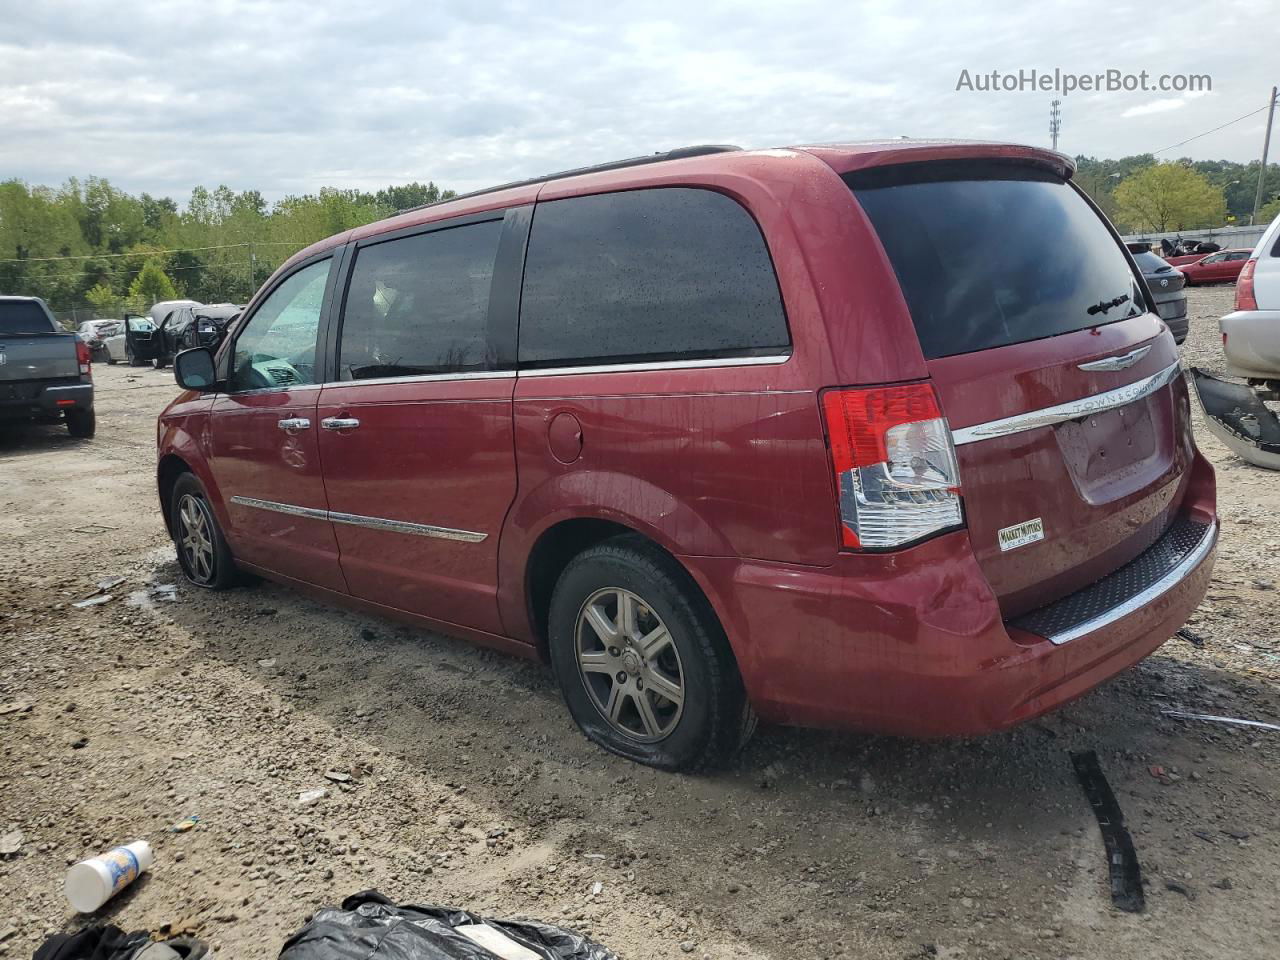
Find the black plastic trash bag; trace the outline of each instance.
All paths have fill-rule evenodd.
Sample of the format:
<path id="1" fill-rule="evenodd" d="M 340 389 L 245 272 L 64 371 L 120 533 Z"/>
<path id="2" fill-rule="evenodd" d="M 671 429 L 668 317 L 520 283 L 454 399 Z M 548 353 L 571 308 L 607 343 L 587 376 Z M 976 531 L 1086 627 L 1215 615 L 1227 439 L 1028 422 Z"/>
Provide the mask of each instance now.
<path id="1" fill-rule="evenodd" d="M 431 905 L 408 904 L 396 905 L 372 889 L 345 898 L 340 908 L 322 907 L 305 926 L 287 940 L 280 954 L 280 960 L 619 960 L 614 952 L 570 930 L 540 923 L 490 920 L 460 909 Z"/>

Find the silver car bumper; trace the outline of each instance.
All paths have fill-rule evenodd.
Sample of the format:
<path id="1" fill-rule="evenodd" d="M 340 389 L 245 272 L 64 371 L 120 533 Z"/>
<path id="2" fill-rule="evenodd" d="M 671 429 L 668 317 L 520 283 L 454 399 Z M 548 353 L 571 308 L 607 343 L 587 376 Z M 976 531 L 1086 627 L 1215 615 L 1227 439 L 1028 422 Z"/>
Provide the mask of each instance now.
<path id="1" fill-rule="evenodd" d="M 1229 373 L 1234 376 L 1249 378 L 1273 379 L 1280 378 L 1280 310 L 1243 310 L 1230 313 L 1220 319 L 1220 329 L 1224 336 L 1223 347 Z"/>

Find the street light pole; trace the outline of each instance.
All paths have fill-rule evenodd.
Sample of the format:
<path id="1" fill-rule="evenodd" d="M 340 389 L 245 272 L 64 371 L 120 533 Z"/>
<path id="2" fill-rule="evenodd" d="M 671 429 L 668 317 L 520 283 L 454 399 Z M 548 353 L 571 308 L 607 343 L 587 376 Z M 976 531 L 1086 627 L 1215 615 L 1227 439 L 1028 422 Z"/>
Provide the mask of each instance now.
<path id="1" fill-rule="evenodd" d="M 1257 217 L 1262 201 L 1272 127 L 1277 97 L 1277 87 L 1273 86 L 1269 102 L 1266 129 L 1254 205 L 1249 225 L 1255 225 Z"/>

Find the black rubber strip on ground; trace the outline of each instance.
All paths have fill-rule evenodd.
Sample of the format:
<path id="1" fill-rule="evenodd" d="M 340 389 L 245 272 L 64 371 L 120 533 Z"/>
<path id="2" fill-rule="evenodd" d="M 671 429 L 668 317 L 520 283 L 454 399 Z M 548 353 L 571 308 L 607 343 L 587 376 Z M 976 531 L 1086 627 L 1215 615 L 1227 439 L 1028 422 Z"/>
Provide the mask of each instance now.
<path id="1" fill-rule="evenodd" d="M 1119 910 L 1134 913 L 1142 912 L 1145 907 L 1140 868 L 1132 838 L 1124 823 L 1123 813 L 1099 765 L 1096 753 L 1092 750 L 1070 754 L 1077 777 L 1094 812 L 1100 828 L 1108 861 L 1112 902 Z"/>

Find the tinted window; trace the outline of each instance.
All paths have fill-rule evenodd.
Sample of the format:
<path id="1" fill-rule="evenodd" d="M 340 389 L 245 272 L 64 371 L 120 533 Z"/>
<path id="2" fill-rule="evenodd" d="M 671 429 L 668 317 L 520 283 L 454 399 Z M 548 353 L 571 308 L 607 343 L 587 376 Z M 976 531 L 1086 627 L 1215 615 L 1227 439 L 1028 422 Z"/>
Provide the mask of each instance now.
<path id="1" fill-rule="evenodd" d="M 1237 251 L 1239 252 L 1234 252 L 1228 255 L 1227 259 L 1230 261 L 1236 261 L 1247 260 L 1250 256 L 1250 251 Z"/>
<path id="2" fill-rule="evenodd" d="M 1172 266 L 1160 257 L 1150 252 L 1134 254 L 1134 258 L 1140 269 L 1146 276 L 1172 270 Z"/>
<path id="3" fill-rule="evenodd" d="M 894 268 L 926 358 L 936 358 L 1048 337 L 1120 320 L 1143 308 L 1141 295 L 1118 242 L 1086 202 L 1066 182 L 1030 170 L 986 164 L 919 164 L 917 171 L 894 167 L 846 177 L 872 222 Z"/>
<path id="4" fill-rule="evenodd" d="M 713 192 L 695 189 L 652 189 L 559 200 L 538 204 L 532 224 L 521 303 L 519 361 L 545 366 L 576 362 L 690 358 L 785 352 L 789 339 L 774 270 L 761 233 L 751 216 L 731 198 Z"/>
<path id="5" fill-rule="evenodd" d="M 16 335 L 38 333 L 55 333 L 55 329 L 44 309 L 37 302 L 22 300 L 0 300 L 0 334 L 12 334 Z"/>
<path id="6" fill-rule="evenodd" d="M 290 275 L 265 299 L 244 326 L 236 340 L 229 389 L 242 390 L 301 385 L 316 383 L 315 354 L 318 328 L 331 261 L 327 259 L 309 265 Z"/>
<path id="7" fill-rule="evenodd" d="M 357 255 L 346 299 L 339 352 L 340 379 L 346 380 L 488 370 L 498 365 L 495 344 L 489 329 L 489 294 L 503 221 L 493 220 L 393 240 L 362 248 Z"/>

